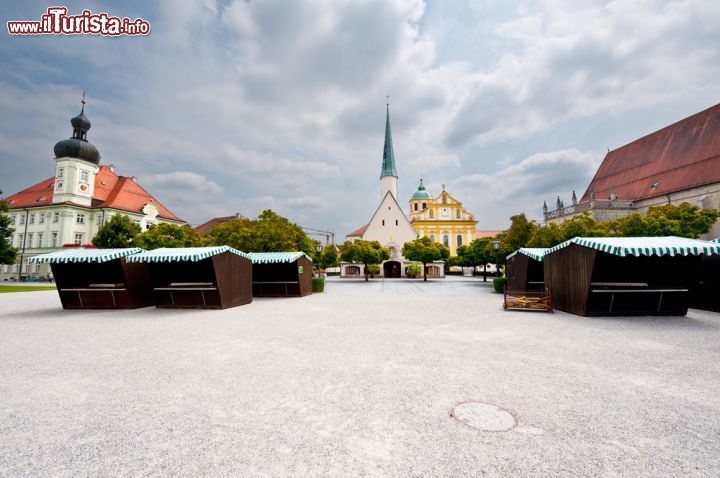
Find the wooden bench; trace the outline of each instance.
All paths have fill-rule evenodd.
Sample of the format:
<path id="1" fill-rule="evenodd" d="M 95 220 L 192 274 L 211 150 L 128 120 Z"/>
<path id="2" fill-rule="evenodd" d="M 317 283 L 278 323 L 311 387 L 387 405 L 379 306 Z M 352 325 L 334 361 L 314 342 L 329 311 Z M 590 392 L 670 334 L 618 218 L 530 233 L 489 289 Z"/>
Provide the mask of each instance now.
<path id="1" fill-rule="evenodd" d="M 169 292 L 171 305 L 175 305 L 175 301 L 174 292 L 185 291 L 198 291 L 201 293 L 202 303 L 203 306 L 207 305 L 205 292 L 210 291 L 217 291 L 217 287 L 211 282 L 174 282 L 162 287 L 155 287 L 154 291 Z"/>
<path id="2" fill-rule="evenodd" d="M 263 285 L 267 286 L 270 285 L 284 285 L 285 296 L 289 295 L 288 289 L 288 285 L 293 284 L 299 285 L 299 281 L 252 281 L 253 288 L 255 285 L 259 285 L 259 290 L 258 295 L 262 295 Z"/>
<path id="3" fill-rule="evenodd" d="M 75 287 L 59 289 L 59 292 L 72 292 L 77 293 L 78 300 L 82 309 L 85 305 L 82 298 L 84 293 L 105 293 L 109 292 L 112 300 L 113 309 L 117 307 L 117 302 L 115 293 L 128 291 L 127 290 L 124 283 L 94 283 L 84 287 Z"/>
<path id="4" fill-rule="evenodd" d="M 665 287 L 650 287 L 648 283 L 642 282 L 592 282 L 591 285 L 590 293 L 601 294 L 610 294 L 610 303 L 607 311 L 612 313 L 615 302 L 615 298 L 616 294 L 658 294 L 657 306 L 656 311 L 660 312 L 662 309 L 664 293 L 689 293 L 689 288 Z"/>

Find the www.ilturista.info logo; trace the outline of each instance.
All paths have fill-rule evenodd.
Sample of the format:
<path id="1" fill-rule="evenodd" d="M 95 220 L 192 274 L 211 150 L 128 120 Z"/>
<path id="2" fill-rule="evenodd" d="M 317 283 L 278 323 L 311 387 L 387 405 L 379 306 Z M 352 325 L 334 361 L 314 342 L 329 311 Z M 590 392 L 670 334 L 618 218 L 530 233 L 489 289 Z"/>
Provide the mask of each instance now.
<path id="1" fill-rule="evenodd" d="M 147 35 L 150 31 L 150 23 L 140 18 L 133 20 L 111 16 L 104 13 L 94 14 L 89 10 L 85 10 L 79 15 L 67 15 L 67 7 L 48 7 L 47 13 L 42 15 L 40 21 L 7 21 L 9 35 L 29 35 L 64 34 L 68 35 L 81 34 L 89 34 L 115 36 L 124 35 Z"/>

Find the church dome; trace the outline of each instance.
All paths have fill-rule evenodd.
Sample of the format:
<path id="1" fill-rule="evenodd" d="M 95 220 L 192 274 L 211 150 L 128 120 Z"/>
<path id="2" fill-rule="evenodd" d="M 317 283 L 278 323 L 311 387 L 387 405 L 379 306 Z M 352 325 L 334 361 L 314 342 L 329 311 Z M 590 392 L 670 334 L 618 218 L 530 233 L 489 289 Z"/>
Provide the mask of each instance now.
<path id="1" fill-rule="evenodd" d="M 98 150 L 93 144 L 88 142 L 86 138 L 87 133 L 91 126 L 90 122 L 84 114 L 84 108 L 86 101 L 83 93 L 82 105 L 82 109 L 79 115 L 71 118 L 71 124 L 73 128 L 73 137 L 59 141 L 54 148 L 55 158 L 70 157 L 84 160 L 97 165 L 100 159 L 100 155 Z"/>
<path id="2" fill-rule="evenodd" d="M 100 155 L 98 149 L 93 144 L 81 139 L 72 137 L 58 142 L 54 147 L 55 158 L 68 157 L 81 159 L 97 165 L 100 159 Z"/>
<path id="3" fill-rule="evenodd" d="M 421 178 L 420 183 L 419 187 L 418 185 L 418 190 L 413 194 L 412 198 L 413 200 L 420 199 L 431 199 L 432 197 L 423 184 Z"/>

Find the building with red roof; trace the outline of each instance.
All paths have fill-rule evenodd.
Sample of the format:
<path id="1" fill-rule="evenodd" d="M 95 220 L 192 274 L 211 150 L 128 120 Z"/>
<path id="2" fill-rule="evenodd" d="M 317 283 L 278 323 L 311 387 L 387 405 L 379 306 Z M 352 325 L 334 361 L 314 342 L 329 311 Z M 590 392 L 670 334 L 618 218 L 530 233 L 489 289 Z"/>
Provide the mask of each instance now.
<path id="1" fill-rule="evenodd" d="M 100 155 L 96 147 L 87 141 L 87 133 L 92 125 L 84 113 L 85 100 L 83 96 L 81 113 L 70 120 L 74 131 L 72 137 L 58 142 L 55 146 L 55 175 L 5 198 L 10 210 L 11 225 L 15 230 L 12 239 L 13 246 L 20 249 L 17 264 L 0 266 L 0 280 L 14 279 L 20 276 L 36 276 L 49 274 L 48 264 L 27 264 L 27 258 L 59 250 L 64 246 L 89 244 L 105 221 L 116 214 L 125 214 L 143 230 L 157 223 L 186 224 L 135 181 L 134 177 L 119 176 L 111 165 L 100 165 Z"/>
<path id="2" fill-rule="evenodd" d="M 558 197 L 555 210 L 548 210 L 547 204 L 543 206 L 545 222 L 560 222 L 587 210 L 596 220 L 605 221 L 636 213 L 645 214 L 650 207 L 670 204 L 677 205 L 686 202 L 703 208 L 720 209 L 720 103 L 709 108 L 629 143 L 613 151 L 609 151 L 579 202 L 574 192 L 571 201 L 566 207 Z M 708 237 L 719 237 L 720 226 L 716 223 Z"/>

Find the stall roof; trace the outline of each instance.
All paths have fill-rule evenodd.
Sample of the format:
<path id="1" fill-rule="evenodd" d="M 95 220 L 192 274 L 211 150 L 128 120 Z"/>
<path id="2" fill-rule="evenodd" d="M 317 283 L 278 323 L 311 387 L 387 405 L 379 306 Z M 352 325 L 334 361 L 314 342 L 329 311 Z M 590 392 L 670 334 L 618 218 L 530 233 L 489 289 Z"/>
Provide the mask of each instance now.
<path id="1" fill-rule="evenodd" d="M 547 250 L 546 255 L 572 244 L 576 244 L 619 256 L 650 256 L 679 255 L 683 256 L 705 254 L 711 255 L 715 254 L 720 255 L 720 245 L 705 241 L 672 236 L 664 237 L 576 237 Z"/>
<path id="2" fill-rule="evenodd" d="M 275 263 L 291 263 L 296 261 L 301 257 L 307 255 L 303 252 L 252 252 L 247 254 L 254 264 Z M 308 259 L 313 260 L 308 257 Z"/>
<path id="3" fill-rule="evenodd" d="M 199 247 L 177 248 L 161 248 L 144 252 L 128 257 L 128 262 L 174 262 L 185 261 L 196 262 L 225 252 L 229 252 L 249 259 L 249 255 L 228 246 L 218 246 L 216 247 Z"/>
<path id="4" fill-rule="evenodd" d="M 512 253 L 505 258 L 509 259 L 519 253 L 527 256 L 533 259 L 538 261 L 542 261 L 544 256 L 548 250 L 547 248 L 520 248 Z"/>
<path id="5" fill-rule="evenodd" d="M 143 252 L 145 249 L 137 248 L 99 249 L 69 249 L 51 253 L 35 256 L 28 259 L 28 263 L 59 263 L 94 262 L 101 263 Z"/>

